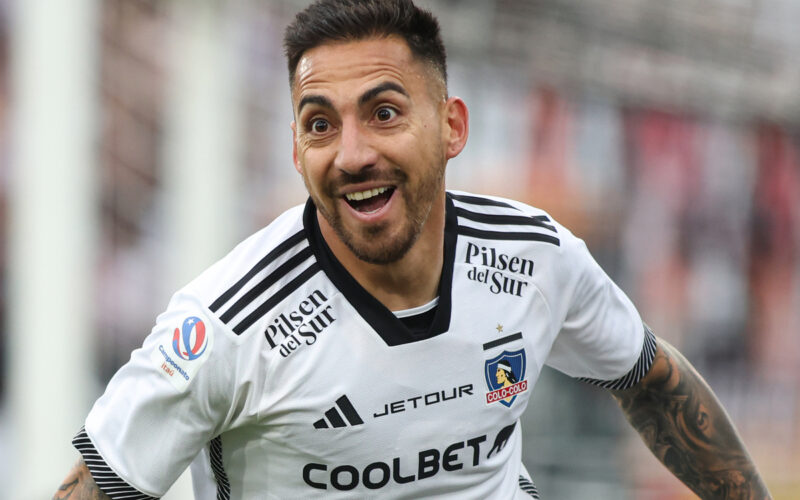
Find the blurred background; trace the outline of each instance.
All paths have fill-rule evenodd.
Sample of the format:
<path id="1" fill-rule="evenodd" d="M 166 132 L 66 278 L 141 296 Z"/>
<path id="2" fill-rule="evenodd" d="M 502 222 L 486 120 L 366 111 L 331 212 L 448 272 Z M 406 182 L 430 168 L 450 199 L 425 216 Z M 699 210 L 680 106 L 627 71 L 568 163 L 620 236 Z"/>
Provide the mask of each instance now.
<path id="1" fill-rule="evenodd" d="M 733 418 L 776 499 L 800 499 L 800 1 L 782 0 L 418 0 L 439 16 L 449 54 L 450 92 L 464 98 L 471 110 L 471 136 L 466 151 L 449 165 L 448 187 L 513 197 L 543 208 L 586 240 L 597 260 L 631 297 L 655 332 L 680 348 L 708 380 Z M 78 457 L 69 442 L 110 377 L 142 341 L 172 292 L 242 239 L 306 196 L 291 162 L 291 108 L 281 42 L 284 26 L 308 0 L 233 1 L 77 0 L 62 2 L 0 0 L 0 374 L 0 484 L 12 486 L 11 499 L 49 498 Z M 655 461 L 606 394 L 547 369 L 538 383 L 524 423 L 525 461 L 544 499 L 678 499 L 695 497 Z M 184 476 L 166 498 L 177 500 L 192 498 Z"/>

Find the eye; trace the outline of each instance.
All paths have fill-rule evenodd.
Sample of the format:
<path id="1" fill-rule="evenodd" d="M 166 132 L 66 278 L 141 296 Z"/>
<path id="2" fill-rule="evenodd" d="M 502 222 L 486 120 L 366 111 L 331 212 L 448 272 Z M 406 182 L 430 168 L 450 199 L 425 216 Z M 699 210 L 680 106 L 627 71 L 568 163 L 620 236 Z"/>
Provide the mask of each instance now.
<path id="1" fill-rule="evenodd" d="M 324 119 L 319 118 L 311 121 L 309 129 L 314 133 L 318 134 L 322 134 L 326 133 L 329 129 L 330 125 L 328 121 Z"/>
<path id="2" fill-rule="evenodd" d="M 397 111 L 393 108 L 384 106 L 380 108 L 375 112 L 375 116 L 378 121 L 382 122 L 386 122 L 392 119 L 397 115 Z"/>

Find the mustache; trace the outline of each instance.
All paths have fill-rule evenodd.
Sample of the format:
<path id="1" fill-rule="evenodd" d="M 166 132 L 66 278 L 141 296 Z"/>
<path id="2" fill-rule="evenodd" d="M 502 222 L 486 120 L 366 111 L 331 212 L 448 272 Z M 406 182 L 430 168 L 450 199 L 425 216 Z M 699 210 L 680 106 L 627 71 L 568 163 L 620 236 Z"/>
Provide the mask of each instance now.
<path id="1" fill-rule="evenodd" d="M 365 168 L 354 174 L 342 171 L 338 173 L 337 177 L 330 182 L 329 189 L 331 193 L 339 192 L 344 188 L 349 185 L 371 182 L 383 182 L 395 185 L 405 182 L 407 179 L 407 174 L 399 169 L 393 169 L 389 171 L 383 171 L 370 168 Z"/>

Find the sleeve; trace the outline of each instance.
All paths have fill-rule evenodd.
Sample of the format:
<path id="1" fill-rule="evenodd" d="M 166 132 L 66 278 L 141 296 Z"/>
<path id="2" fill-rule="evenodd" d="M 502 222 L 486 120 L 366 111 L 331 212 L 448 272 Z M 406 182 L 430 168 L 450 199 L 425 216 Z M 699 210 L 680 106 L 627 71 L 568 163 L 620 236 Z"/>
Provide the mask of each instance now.
<path id="1" fill-rule="evenodd" d="M 141 348 L 134 351 L 130 359 L 112 378 L 102 396 L 97 400 L 73 443 L 82 455 L 98 486 L 112 499 L 124 498 L 147 499 L 162 496 L 208 442 L 222 431 L 230 411 L 234 389 L 230 386 L 232 369 L 228 362 L 232 343 L 228 336 L 233 334 L 192 297 L 178 293 L 174 296 L 166 312 L 159 316 L 153 329 Z"/>
<path id="2" fill-rule="evenodd" d="M 557 293 L 559 300 L 557 310 L 563 319 L 546 364 L 569 375 L 606 388 L 621 389 L 632 387 L 648 372 L 655 354 L 655 337 L 643 323 L 637 310 L 625 293 L 614 283 L 591 256 L 584 242 L 560 226 L 562 238 L 562 253 L 559 267 L 561 274 Z"/>

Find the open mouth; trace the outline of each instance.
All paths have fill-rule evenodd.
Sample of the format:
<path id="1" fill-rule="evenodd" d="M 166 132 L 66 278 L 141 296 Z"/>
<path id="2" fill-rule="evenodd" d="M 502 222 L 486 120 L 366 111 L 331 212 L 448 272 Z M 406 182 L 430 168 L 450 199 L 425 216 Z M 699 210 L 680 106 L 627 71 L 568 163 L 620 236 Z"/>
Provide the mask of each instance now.
<path id="1" fill-rule="evenodd" d="M 392 196 L 395 189 L 394 187 L 380 187 L 347 194 L 344 196 L 346 201 L 352 208 L 361 213 L 368 214 L 373 213 L 381 209 L 389 200 Z"/>

